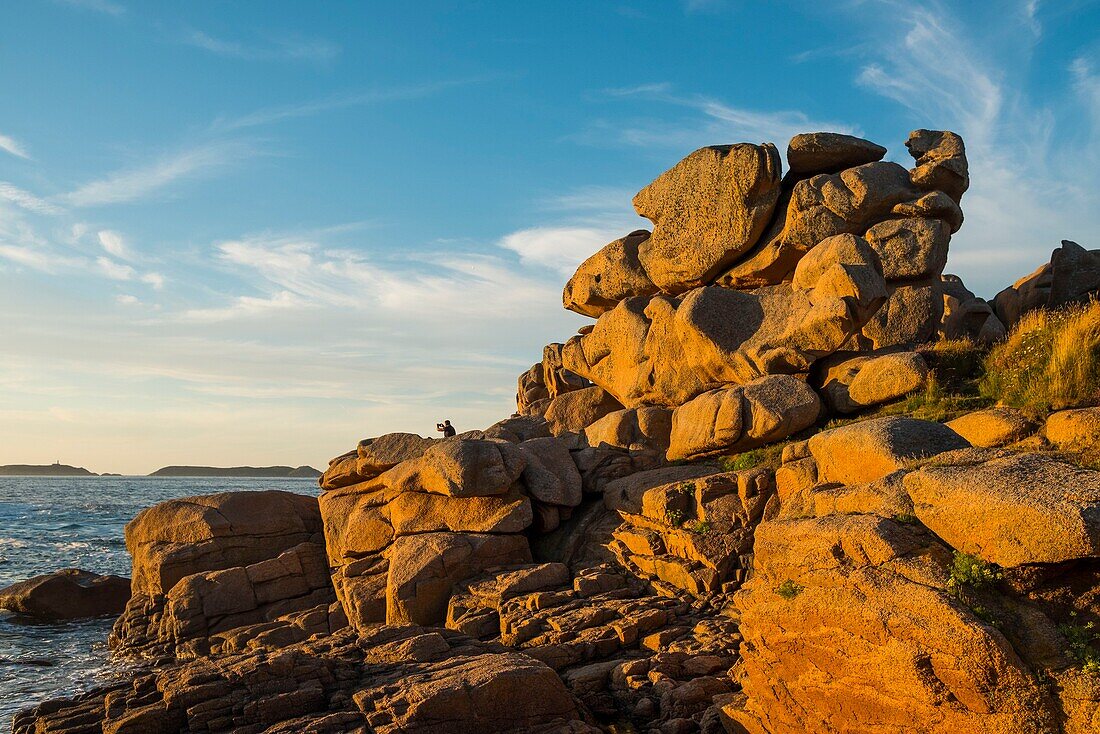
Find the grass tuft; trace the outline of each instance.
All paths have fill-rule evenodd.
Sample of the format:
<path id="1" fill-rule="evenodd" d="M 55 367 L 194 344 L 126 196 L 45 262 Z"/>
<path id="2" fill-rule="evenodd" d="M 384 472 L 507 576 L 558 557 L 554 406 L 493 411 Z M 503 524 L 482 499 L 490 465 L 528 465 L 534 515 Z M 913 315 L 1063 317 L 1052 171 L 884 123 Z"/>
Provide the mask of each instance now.
<path id="1" fill-rule="evenodd" d="M 1003 342 L 992 349 L 985 361 L 985 374 L 979 384 L 983 395 L 1004 405 L 1018 408 L 1034 418 L 1042 417 L 1050 411 L 1096 403 L 1100 398 L 1100 302 L 1094 300 L 1086 304 L 1075 304 L 1055 310 L 1036 310 L 1024 315 Z"/>
<path id="2" fill-rule="evenodd" d="M 782 583 L 775 589 L 775 593 L 788 601 L 793 599 L 803 592 L 805 587 L 789 579 Z"/>

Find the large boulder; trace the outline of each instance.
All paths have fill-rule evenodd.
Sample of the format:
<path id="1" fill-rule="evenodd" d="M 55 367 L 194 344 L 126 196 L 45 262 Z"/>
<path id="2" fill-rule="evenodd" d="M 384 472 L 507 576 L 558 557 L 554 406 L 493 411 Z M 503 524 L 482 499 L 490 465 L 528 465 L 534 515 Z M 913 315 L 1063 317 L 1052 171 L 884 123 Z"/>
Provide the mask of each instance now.
<path id="1" fill-rule="evenodd" d="M 597 386 L 592 386 L 560 395 L 551 401 L 544 415 L 550 425 L 551 433 L 556 436 L 569 432 L 578 432 L 610 413 L 620 410 L 624 407 L 609 391 Z"/>
<path id="2" fill-rule="evenodd" d="M 1048 441 L 1058 446 L 1070 448 L 1086 448 L 1100 445 L 1100 407 L 1089 407 L 1058 411 L 1049 415 L 1045 423 L 1044 433 Z"/>
<path id="3" fill-rule="evenodd" d="M 587 316 L 598 317 L 627 297 L 652 295 L 659 290 L 649 277 L 639 261 L 639 245 L 650 237 L 649 230 L 638 230 L 610 243 L 582 263 L 564 288 L 563 303 L 565 308 Z"/>
<path id="4" fill-rule="evenodd" d="M 387 601 L 386 620 L 389 624 L 439 624 L 445 619 L 448 604 L 454 584 L 492 567 L 531 562 L 530 549 L 526 538 L 521 535 L 498 535 L 440 532 L 419 534 L 398 538 L 387 552 L 390 571 L 387 581 L 386 596 Z"/>
<path id="5" fill-rule="evenodd" d="M 664 454 L 668 447 L 672 423 L 672 411 L 666 408 L 651 406 L 644 406 L 638 408 L 624 409 L 610 413 L 585 428 L 584 432 L 587 443 L 593 447 L 606 446 L 622 448 L 634 451 L 651 451 Z"/>
<path id="6" fill-rule="evenodd" d="M 1036 425 L 1018 409 L 1002 407 L 976 411 L 968 413 L 946 423 L 946 425 L 974 446 L 986 448 L 1003 446 L 1020 440 L 1036 430 Z"/>
<path id="7" fill-rule="evenodd" d="M 771 375 L 756 380 L 745 385 L 709 391 L 694 398 L 674 411 L 668 455 L 670 461 L 696 458 L 721 453 L 734 453 L 781 440 L 812 425 L 820 415 L 822 407 L 819 397 L 804 381 L 790 375 Z"/>
<path id="8" fill-rule="evenodd" d="M 129 579 L 113 575 L 101 575 L 78 569 L 64 569 L 48 574 L 40 575 L 8 586 L 0 590 L 0 609 L 45 620 L 75 619 L 120 614 L 131 596 Z"/>
<path id="9" fill-rule="evenodd" d="M 407 433 L 391 433 L 375 438 L 370 438 L 360 441 L 357 448 L 357 474 L 365 477 L 375 475 L 387 470 L 406 460 L 418 458 L 430 447 L 435 439 L 422 437 L 417 434 Z"/>
<path id="10" fill-rule="evenodd" d="M 525 454 L 511 442 L 496 440 L 469 439 L 457 438 L 435 442 L 418 459 L 405 462 L 395 467 L 387 475 L 386 485 L 394 492 L 409 491 L 427 492 L 454 497 L 480 497 L 505 494 L 522 473 L 526 465 Z"/>
<path id="11" fill-rule="evenodd" d="M 740 618 L 742 664 L 736 673 L 744 695 L 727 703 L 724 713 L 749 733 L 874 731 L 893 734 L 967 731 L 977 733 L 1083 731 L 1087 728 L 1063 729 L 1061 704 L 1041 679 L 1040 670 L 1024 660 L 1005 634 L 956 599 L 947 586 L 951 553 L 919 526 L 864 513 L 764 522 L 756 528 L 753 577 L 734 599 Z M 1022 636 L 1033 649 L 1057 638 L 1053 623 L 1021 607 Z M 1048 647 L 1042 652 L 1062 667 L 1068 662 Z"/>
<path id="12" fill-rule="evenodd" d="M 899 352 L 880 355 L 870 355 L 851 357 L 841 360 L 826 360 L 820 371 L 821 392 L 828 406 L 836 412 L 849 413 L 900 398 L 923 387 L 929 374 L 928 365 L 920 355 L 914 352 Z"/>
<path id="13" fill-rule="evenodd" d="M 171 500 L 143 510 L 126 527 L 126 543 L 132 557 L 132 596 L 111 632 L 110 646 L 125 654 L 194 654 L 209 649 L 209 634 L 256 623 L 333 601 L 324 553 L 321 515 L 316 498 L 275 490 L 249 492 L 232 492 Z"/>
<path id="14" fill-rule="evenodd" d="M 849 168 L 881 160 L 887 151 L 884 147 L 858 137 L 838 133 L 816 132 L 795 135 L 789 142 L 786 157 L 791 174 L 802 176 L 821 173 L 833 173 Z"/>
<path id="15" fill-rule="evenodd" d="M 888 281 L 917 279 L 941 275 L 947 260 L 950 232 L 946 224 L 939 219 L 917 218 L 903 218 L 883 221 L 870 227 L 863 236 L 879 256 L 883 264 L 884 276 Z"/>
<path id="16" fill-rule="evenodd" d="M 679 406 L 702 392 L 732 384 L 743 384 L 768 374 L 804 372 L 818 358 L 832 353 L 856 333 L 879 308 L 886 294 L 877 257 L 864 240 L 838 237 L 815 248 L 814 256 L 800 261 L 793 282 L 746 292 L 717 287 L 698 288 L 677 299 L 666 296 L 628 299 L 600 317 L 591 333 L 570 339 L 563 351 L 564 366 L 601 386 L 627 407 L 646 405 Z"/>
<path id="17" fill-rule="evenodd" d="M 782 165 L 776 147 L 769 145 L 741 144 L 701 148 L 664 173 L 637 194 L 633 203 L 638 214 L 654 222 L 653 234 L 639 245 L 639 260 L 652 282 L 666 293 L 677 294 L 706 284 L 756 243 L 766 227 L 778 199 Z"/>
<path id="18" fill-rule="evenodd" d="M 957 203 L 969 186 L 968 167 L 963 140 L 959 135 L 949 131 L 938 131 L 919 129 L 910 133 L 906 146 L 911 154 L 916 160 L 916 165 L 911 173 L 912 182 L 924 191 L 943 191 Z"/>
<path id="19" fill-rule="evenodd" d="M 906 466 L 911 462 L 945 452 L 971 446 L 960 436 L 942 424 L 901 416 L 890 416 L 850 424 L 819 433 L 809 439 L 808 447 L 816 463 L 819 480 L 824 483 L 858 484 L 874 481 Z"/>
<path id="20" fill-rule="evenodd" d="M 275 490 L 252 492 L 230 492 L 171 500 L 143 510 L 125 528 L 126 547 L 133 559 L 132 585 L 134 594 L 157 595 L 167 593 L 181 578 L 192 573 L 219 570 L 263 561 L 297 545 L 320 537 L 322 522 L 316 498 Z"/>
<path id="21" fill-rule="evenodd" d="M 1100 472 L 1069 465 L 1039 454 L 1018 454 L 974 464 L 938 466 L 926 466 L 905 476 L 905 487 L 913 502 L 915 514 L 922 523 L 953 547 L 1004 567 L 1041 563 L 1057 563 L 1100 555 Z"/>

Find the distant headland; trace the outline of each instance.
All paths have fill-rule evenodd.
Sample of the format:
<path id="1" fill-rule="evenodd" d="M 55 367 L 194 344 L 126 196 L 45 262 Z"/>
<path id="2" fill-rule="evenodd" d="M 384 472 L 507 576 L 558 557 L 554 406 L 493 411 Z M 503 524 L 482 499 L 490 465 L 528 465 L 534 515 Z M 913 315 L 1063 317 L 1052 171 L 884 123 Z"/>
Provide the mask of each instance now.
<path id="1" fill-rule="evenodd" d="M 100 476 L 84 468 L 55 463 L 51 465 L 30 465 L 22 464 L 0 465 L 0 476 Z"/>
<path id="2" fill-rule="evenodd" d="M 245 477 L 268 478 L 316 478 L 321 476 L 322 472 L 310 466 L 291 467 L 287 466 L 253 467 L 248 466 L 232 467 L 178 466 L 167 466 L 153 472 L 148 476 L 163 477 Z"/>

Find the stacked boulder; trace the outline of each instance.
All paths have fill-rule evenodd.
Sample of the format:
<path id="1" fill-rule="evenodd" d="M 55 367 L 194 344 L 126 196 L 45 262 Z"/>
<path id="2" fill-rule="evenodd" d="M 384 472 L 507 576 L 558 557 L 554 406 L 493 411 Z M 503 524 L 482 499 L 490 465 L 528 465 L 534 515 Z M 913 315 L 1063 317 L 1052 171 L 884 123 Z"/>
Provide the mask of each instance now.
<path id="1" fill-rule="evenodd" d="M 916 164 L 911 170 L 883 159 L 887 149 L 860 138 L 831 133 L 797 134 L 787 146 L 788 173 L 772 144 L 712 146 L 697 150 L 636 194 L 634 209 L 652 222 L 652 231 L 639 230 L 611 243 L 581 264 L 563 291 L 564 307 L 597 320 L 563 345 L 548 346 L 543 362 L 520 378 L 519 413 L 553 416 L 554 433 L 591 431 L 598 442 L 610 435 L 642 440 L 649 448 L 664 448 L 670 461 L 743 450 L 795 434 L 817 421 L 826 409 L 848 412 L 904 395 L 922 384 L 928 368 L 912 357 L 873 365 L 852 399 L 847 386 L 870 356 L 909 350 L 942 334 L 947 298 L 953 299 L 949 332 L 968 335 L 985 327 L 973 313 L 981 309 L 956 278 L 942 276 L 951 235 L 962 225 L 961 198 L 969 184 L 964 145 L 956 133 L 917 129 L 905 143 Z M 825 393 L 825 406 L 805 383 L 813 378 Z M 658 409 L 670 412 L 673 420 L 652 420 Z M 870 379 L 887 366 L 889 379 Z M 595 414 L 602 422 L 577 425 Z M 573 396 L 577 391 L 591 393 L 584 402 Z M 611 431 L 607 414 L 619 414 Z M 997 331 L 991 322 L 984 335 Z"/>

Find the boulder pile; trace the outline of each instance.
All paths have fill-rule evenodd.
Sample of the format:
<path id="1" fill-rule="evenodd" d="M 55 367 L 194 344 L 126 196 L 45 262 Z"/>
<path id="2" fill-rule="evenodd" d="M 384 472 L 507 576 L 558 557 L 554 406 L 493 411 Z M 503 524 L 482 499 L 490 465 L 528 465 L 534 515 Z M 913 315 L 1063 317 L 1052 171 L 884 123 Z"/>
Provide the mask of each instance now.
<path id="1" fill-rule="evenodd" d="M 1093 732 L 1100 726 L 1100 471 L 1072 463 L 1072 452 L 1100 447 L 1100 407 L 1062 411 L 1044 421 L 1004 406 L 973 411 L 944 424 L 903 415 L 867 416 L 867 410 L 923 390 L 941 365 L 930 340 L 997 341 L 1027 309 L 1081 299 L 1098 288 L 1093 254 L 1066 243 L 1045 270 L 988 304 L 943 270 L 969 179 L 963 141 L 952 132 L 916 130 L 905 143 L 914 167 L 884 161 L 885 147 L 833 132 L 796 135 L 782 158 L 774 144 L 710 146 L 694 152 L 639 192 L 633 206 L 652 226 L 613 241 L 581 264 L 563 291 L 564 307 L 594 319 L 519 377 L 516 414 L 487 428 L 437 440 L 400 432 L 368 438 L 329 463 L 316 498 L 277 492 L 231 493 L 170 501 L 141 512 L 125 530 L 133 565 L 133 594 L 110 640 L 120 657 L 154 657 L 159 667 L 74 699 L 47 702 L 17 717 L 13 732 L 538 732 L 644 731 L 648 734 L 785 734 L 797 732 Z"/>

